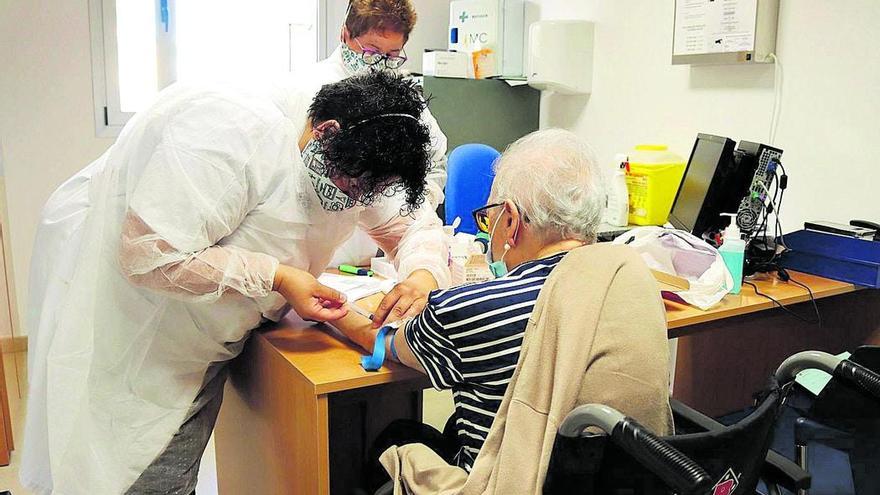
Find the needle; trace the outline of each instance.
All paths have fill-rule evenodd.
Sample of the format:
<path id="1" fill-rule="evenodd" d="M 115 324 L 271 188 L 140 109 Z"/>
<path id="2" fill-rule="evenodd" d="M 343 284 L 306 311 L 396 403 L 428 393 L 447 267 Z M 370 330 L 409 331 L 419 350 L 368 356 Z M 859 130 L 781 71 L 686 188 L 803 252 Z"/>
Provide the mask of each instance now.
<path id="1" fill-rule="evenodd" d="M 360 315 L 365 317 L 370 320 L 374 319 L 371 313 L 357 305 L 356 303 L 352 303 L 348 306 L 355 312 Z"/>

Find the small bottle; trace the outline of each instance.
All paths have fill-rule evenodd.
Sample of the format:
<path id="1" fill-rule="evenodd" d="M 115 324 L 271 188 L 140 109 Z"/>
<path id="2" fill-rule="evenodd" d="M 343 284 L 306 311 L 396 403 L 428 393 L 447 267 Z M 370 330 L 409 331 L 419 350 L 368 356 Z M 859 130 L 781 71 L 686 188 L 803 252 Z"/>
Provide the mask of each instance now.
<path id="1" fill-rule="evenodd" d="M 723 243 L 719 249 L 723 260 L 733 279 L 733 286 L 728 292 L 732 294 L 739 294 L 741 290 L 745 255 L 746 243 L 742 238 L 739 228 L 736 222 L 736 214 L 722 214 L 722 216 L 727 216 L 731 217 L 730 225 L 724 230 Z"/>
<path id="2" fill-rule="evenodd" d="M 618 165 L 614 171 L 609 184 L 607 198 L 607 205 L 605 215 L 605 222 L 613 226 L 625 227 L 628 223 L 629 207 L 629 196 L 627 186 L 626 175 L 628 163 L 628 156 L 621 154 L 615 155 L 615 160 Z"/>

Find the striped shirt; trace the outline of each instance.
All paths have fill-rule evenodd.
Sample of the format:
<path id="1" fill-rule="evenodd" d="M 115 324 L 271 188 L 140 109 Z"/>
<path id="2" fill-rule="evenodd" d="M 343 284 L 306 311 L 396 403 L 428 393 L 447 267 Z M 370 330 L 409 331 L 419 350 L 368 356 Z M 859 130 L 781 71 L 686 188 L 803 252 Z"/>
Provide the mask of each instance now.
<path id="1" fill-rule="evenodd" d="M 407 324 L 405 331 L 407 343 L 427 373 L 434 387 L 438 389 L 452 389 L 456 412 L 457 434 L 461 447 L 456 458 L 458 465 L 469 472 L 488 433 L 518 361 L 524 333 L 541 288 L 551 271 L 563 257 L 564 252 L 549 257 L 520 264 L 506 276 L 490 281 L 467 285 L 432 293 L 423 312 Z"/>

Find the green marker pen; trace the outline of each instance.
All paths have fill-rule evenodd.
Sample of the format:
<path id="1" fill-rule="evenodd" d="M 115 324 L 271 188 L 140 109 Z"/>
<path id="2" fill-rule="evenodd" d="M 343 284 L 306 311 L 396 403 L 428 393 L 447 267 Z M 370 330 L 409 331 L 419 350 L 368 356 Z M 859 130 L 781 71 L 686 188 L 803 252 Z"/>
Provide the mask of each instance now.
<path id="1" fill-rule="evenodd" d="M 373 272 L 374 271 L 350 265 L 344 264 L 337 266 L 340 272 L 354 275 L 365 276 L 373 276 Z"/>

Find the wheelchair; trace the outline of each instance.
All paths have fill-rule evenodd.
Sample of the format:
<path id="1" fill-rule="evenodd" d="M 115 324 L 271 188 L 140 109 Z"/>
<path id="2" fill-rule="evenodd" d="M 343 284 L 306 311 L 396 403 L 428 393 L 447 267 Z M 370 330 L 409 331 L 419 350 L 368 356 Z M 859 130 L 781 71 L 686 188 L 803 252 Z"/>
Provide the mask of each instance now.
<path id="1" fill-rule="evenodd" d="M 788 403 L 789 409 L 784 416 L 789 424 L 778 424 L 777 432 L 791 431 L 787 437 L 778 433 L 776 445 L 782 440 L 793 444 L 793 457 L 799 466 L 813 475 L 812 488 L 798 490 L 797 495 L 818 495 L 869 494 L 880 493 L 880 390 L 880 346 L 862 346 L 854 351 L 849 358 L 843 359 L 813 352 L 803 353 L 798 362 L 812 369 L 818 369 L 832 376 L 816 397 L 799 404 Z"/>
<path id="2" fill-rule="evenodd" d="M 568 414 L 558 430 L 543 487 L 543 494 L 624 495 L 780 495 L 782 489 L 801 495 L 809 494 L 813 478 L 808 471 L 811 444 L 823 443 L 850 452 L 853 459 L 853 477 L 861 479 L 857 494 L 878 493 L 876 475 L 868 466 L 878 467 L 880 427 L 880 375 L 858 362 L 869 354 L 880 365 L 880 348 L 859 348 L 850 359 L 843 359 L 818 351 L 808 351 L 793 355 L 781 364 L 749 414 L 733 425 L 724 425 L 676 401 L 671 401 L 676 429 L 676 435 L 658 437 L 632 419 L 605 405 L 589 404 L 577 407 Z M 797 374 L 806 369 L 818 369 L 828 372 L 833 378 L 810 410 L 811 416 L 799 418 L 795 426 L 798 445 L 796 463 L 770 449 L 775 425 Z M 871 438 L 859 449 L 856 439 L 865 436 L 869 429 Z M 391 494 L 390 483 L 375 493 Z M 759 481 L 763 482 L 765 492 L 758 491 Z"/>
<path id="3" fill-rule="evenodd" d="M 622 495 L 688 494 L 741 495 L 757 493 L 758 482 L 763 479 L 768 495 L 780 494 L 782 488 L 800 495 L 809 493 L 813 479 L 807 471 L 810 444 L 820 443 L 848 451 L 852 460 L 852 471 L 857 493 L 880 493 L 876 475 L 868 466 L 878 467 L 880 426 L 880 375 L 858 362 L 865 361 L 880 365 L 880 348 L 859 348 L 850 359 L 842 359 L 823 352 L 809 351 L 796 354 L 783 362 L 750 415 L 727 427 L 673 400 L 672 404 L 678 435 L 657 438 L 634 421 L 600 405 L 579 406 L 568 415 L 558 432 L 544 486 L 544 494 L 567 493 Z M 806 369 L 821 369 L 834 377 L 810 409 L 810 416 L 798 418 L 795 427 L 797 465 L 769 449 L 775 421 L 798 373 Z M 590 428 L 598 428 L 602 433 L 598 434 Z"/>

